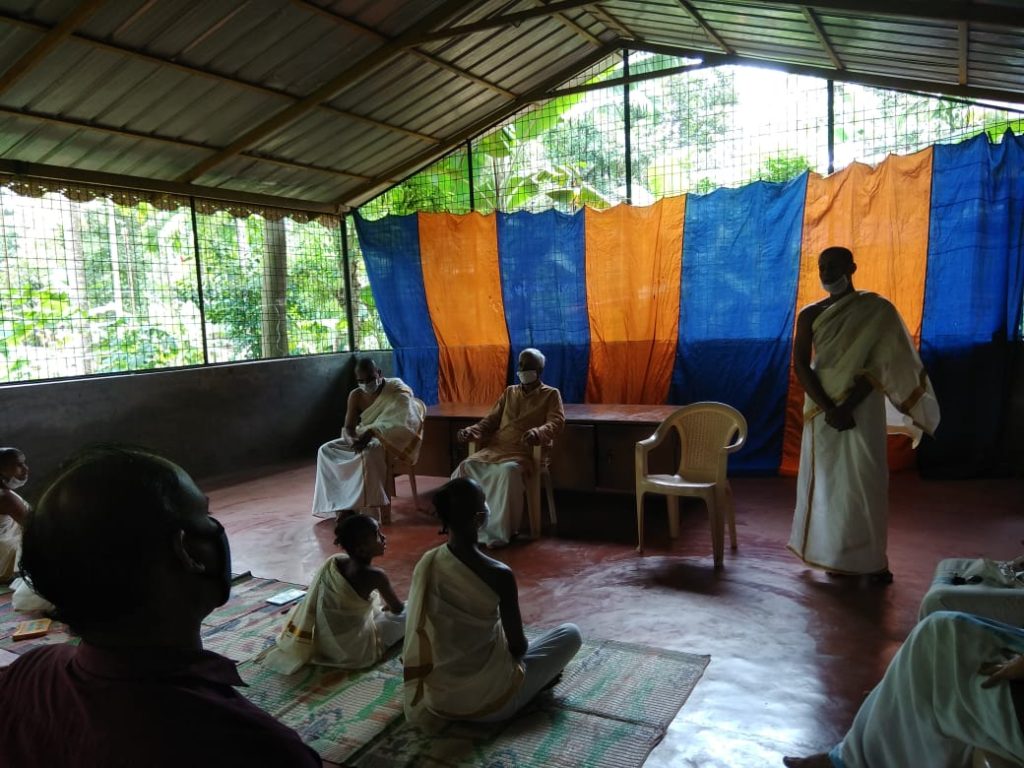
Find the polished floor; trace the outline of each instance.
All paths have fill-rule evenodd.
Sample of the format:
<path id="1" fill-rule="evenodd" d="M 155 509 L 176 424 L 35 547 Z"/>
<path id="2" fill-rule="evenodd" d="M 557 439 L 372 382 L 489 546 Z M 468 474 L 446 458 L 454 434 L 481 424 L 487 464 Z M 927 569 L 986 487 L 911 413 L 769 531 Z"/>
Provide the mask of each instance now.
<path id="1" fill-rule="evenodd" d="M 525 622 L 539 626 L 572 620 L 588 635 L 710 655 L 712 660 L 701 682 L 646 765 L 721 768 L 780 766 L 782 755 L 820 751 L 834 744 L 914 623 L 918 606 L 939 559 L 951 556 L 1013 557 L 1024 551 L 1024 480 L 926 481 L 909 471 L 892 475 L 889 557 L 896 582 L 886 587 L 830 579 L 801 565 L 786 550 L 794 493 L 793 480 L 777 478 L 734 479 L 739 550 L 727 553 L 723 570 L 712 569 L 707 523 L 701 507 L 685 508 L 680 539 L 669 541 L 663 508 L 653 503 L 648 513 L 648 546 L 644 555 L 635 554 L 634 502 L 631 494 L 593 499 L 569 495 L 558 496 L 559 525 L 541 540 L 517 542 L 496 554 L 516 572 Z M 212 509 L 229 531 L 235 570 L 250 569 L 254 575 L 305 583 L 326 556 L 334 552 L 332 524 L 309 516 L 315 467 L 310 463 L 205 483 Z M 435 520 L 413 507 L 404 477 L 399 482 L 386 554 L 379 562 L 404 598 L 413 566 L 422 552 L 442 541 Z M 440 479 L 420 478 L 420 492 L 438 486 Z"/>

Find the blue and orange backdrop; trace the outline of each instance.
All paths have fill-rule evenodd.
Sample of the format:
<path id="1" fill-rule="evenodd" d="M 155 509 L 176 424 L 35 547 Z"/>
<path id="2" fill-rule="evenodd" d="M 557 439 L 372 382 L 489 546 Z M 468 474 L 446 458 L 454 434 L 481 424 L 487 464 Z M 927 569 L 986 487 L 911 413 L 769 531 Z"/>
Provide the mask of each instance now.
<path id="1" fill-rule="evenodd" d="M 377 307 L 395 355 L 396 372 L 427 402 L 492 403 L 513 378 L 516 355 L 527 346 L 539 347 L 547 357 L 545 381 L 560 388 L 566 403 L 685 403 L 710 399 L 729 403 L 746 415 L 750 439 L 730 467 L 739 473 L 795 473 L 799 454 L 802 394 L 790 367 L 797 309 L 823 297 L 816 270 L 817 255 L 828 245 L 847 246 L 856 256 L 855 287 L 883 294 L 896 305 L 920 350 L 942 407 L 942 422 L 934 440 L 926 438 L 919 453 L 924 469 L 973 475 L 991 461 L 1008 407 L 1011 358 L 1020 342 L 1024 268 L 1024 140 L 1009 133 L 997 144 L 984 134 L 958 145 L 938 145 L 908 156 L 891 156 L 874 168 L 857 163 L 826 178 L 809 172 L 785 184 L 758 182 L 739 188 L 665 199 L 647 207 L 619 206 L 575 213 L 415 214 L 370 221 L 357 217 L 358 232 Z"/>

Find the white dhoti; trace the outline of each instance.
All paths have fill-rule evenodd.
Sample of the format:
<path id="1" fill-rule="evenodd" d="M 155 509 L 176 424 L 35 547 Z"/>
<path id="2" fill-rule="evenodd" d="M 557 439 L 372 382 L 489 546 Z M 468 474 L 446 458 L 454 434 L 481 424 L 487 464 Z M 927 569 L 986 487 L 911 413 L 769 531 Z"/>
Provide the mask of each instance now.
<path id="1" fill-rule="evenodd" d="M 276 640 L 276 647 L 266 655 L 266 665 L 279 672 L 289 675 L 308 663 L 351 669 L 361 669 L 375 664 L 390 646 L 402 639 L 405 629 L 405 614 L 385 613 L 379 596 L 375 591 L 369 600 L 363 599 L 341 573 L 335 557 L 331 557 L 319 569 L 304 599 L 291 609 L 283 629 Z"/>
<path id="2" fill-rule="evenodd" d="M 452 478 L 464 477 L 472 479 L 479 483 L 484 492 L 490 512 L 487 521 L 479 530 L 478 541 L 487 546 L 499 546 L 508 544 L 518 531 L 521 523 L 524 501 L 524 487 L 523 472 L 519 463 L 515 461 L 508 461 L 493 463 L 478 461 L 469 458 L 460 463 L 453 473 Z"/>
<path id="3" fill-rule="evenodd" d="M 1017 653 L 1024 651 L 1024 630 L 963 613 L 941 612 L 930 615 L 917 625 L 890 664 L 881 682 L 873 689 L 858 712 L 848 734 L 828 755 L 838 768 L 893 768 L 912 765 L 933 768 L 967 768 L 976 747 L 1017 763 L 1024 763 L 1024 736 L 1014 708 L 1010 686 L 1004 682 L 987 689 L 980 686 L 986 677 L 978 672 L 981 664 L 1006 661 L 1005 648 Z"/>
<path id="4" fill-rule="evenodd" d="M 0 514 L 0 583 L 7 583 L 13 578 L 17 570 L 20 553 L 21 535 L 21 527 L 10 515 Z"/>
<path id="5" fill-rule="evenodd" d="M 847 574 L 871 574 L 888 568 L 886 552 L 888 505 L 887 431 L 889 422 L 918 440 L 924 431 L 932 435 L 939 422 L 939 407 L 911 337 L 894 306 L 878 294 L 853 291 L 822 311 L 813 322 L 814 371 L 827 395 L 837 404 L 845 401 L 859 378 L 871 383 L 872 391 L 853 411 L 854 427 L 841 432 L 826 424 L 825 415 L 811 397 L 806 397 L 796 507 L 788 548 L 809 565 Z"/>
<path id="6" fill-rule="evenodd" d="M 387 475 L 386 452 L 381 442 L 374 437 L 362 452 L 355 452 L 345 437 L 320 445 L 317 458 L 317 470 L 312 511 L 312 515 L 323 518 L 333 518 L 338 510 L 357 510 L 370 507 L 383 507 L 391 503 L 384 487 Z"/>
<path id="7" fill-rule="evenodd" d="M 874 573 L 888 568 L 887 554 L 888 482 L 886 414 L 883 394 L 874 389 L 854 411 L 855 428 L 840 432 L 828 425 L 822 413 L 804 422 L 795 514 L 788 548 L 809 564 L 833 571 L 855 574 Z"/>

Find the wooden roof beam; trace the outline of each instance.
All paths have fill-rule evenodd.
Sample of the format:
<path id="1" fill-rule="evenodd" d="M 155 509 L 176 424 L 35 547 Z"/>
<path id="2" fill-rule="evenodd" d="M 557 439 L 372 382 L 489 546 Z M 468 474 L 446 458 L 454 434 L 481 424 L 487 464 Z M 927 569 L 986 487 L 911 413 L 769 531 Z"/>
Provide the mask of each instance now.
<path id="1" fill-rule="evenodd" d="M 84 23 L 106 0 L 82 0 L 68 16 L 55 26 L 47 30 L 42 38 L 7 69 L 0 78 L 0 93 L 5 92 L 40 62 L 53 50 L 70 36 L 76 27 Z"/>
<path id="2" fill-rule="evenodd" d="M 297 101 L 299 97 L 286 91 L 250 81 L 224 75 L 211 70 L 164 59 L 137 49 L 122 45 L 116 45 L 80 32 L 74 33 L 71 37 L 92 47 L 137 60 L 172 69 L 191 75 L 243 88 L 252 91 L 285 99 L 291 102 Z M 327 105 L 320 105 L 318 109 L 358 122 L 396 133 L 402 134 L 426 143 L 437 144 L 441 141 L 435 137 Z M 45 25 L 0 13 L 0 22 L 28 28 L 43 30 L 50 29 Z"/>
<path id="3" fill-rule="evenodd" d="M 572 77 L 599 62 L 620 48 L 620 41 L 612 41 L 591 52 L 580 61 L 560 70 L 539 85 L 465 128 L 446 138 L 440 146 L 390 168 L 383 174 L 372 181 L 365 183 L 336 201 L 339 207 L 353 206 L 366 201 L 394 179 L 404 179 L 468 140 L 493 127 L 530 104 L 551 98 L 552 90 Z"/>
<path id="4" fill-rule="evenodd" d="M 680 6 L 697 24 L 708 38 L 718 46 L 724 53 L 732 55 L 735 51 L 707 22 L 697 8 L 688 0 L 676 0 Z"/>
<path id="5" fill-rule="evenodd" d="M 802 9 L 805 18 L 811 27 L 825 52 L 831 60 L 834 67 L 838 70 L 844 70 L 845 66 L 835 50 L 826 32 L 814 13 L 813 9 L 806 7 Z"/>
<path id="6" fill-rule="evenodd" d="M 961 21 L 958 25 L 958 45 L 959 85 L 964 86 L 968 85 L 969 41 L 969 23 L 965 21 Z"/>
<path id="7" fill-rule="evenodd" d="M 621 48 L 622 41 L 641 39 L 637 35 L 612 13 L 600 6 L 595 6 L 591 9 L 588 9 L 593 16 L 618 34 L 622 38 L 618 41 Z"/>
<path id="8" fill-rule="evenodd" d="M 331 99 L 371 74 L 403 53 L 405 49 L 422 41 L 424 32 L 448 21 L 466 10 L 466 0 L 448 0 L 401 35 L 355 62 L 309 94 L 281 110 L 253 128 L 231 143 L 196 165 L 179 178 L 179 182 L 192 183 L 208 171 L 253 145 L 277 133 L 318 107 L 323 102 Z"/>
<path id="9" fill-rule="evenodd" d="M 450 72 L 466 80 L 473 82 L 506 98 L 515 98 L 515 93 L 501 86 L 440 58 L 434 54 L 412 47 L 408 52 L 412 55 L 439 68 Z M 300 8 L 317 14 L 359 34 L 372 38 L 381 43 L 391 43 L 392 39 L 374 29 L 359 22 L 305 0 L 290 0 L 293 4 Z"/>
<path id="10" fill-rule="evenodd" d="M 61 117 L 20 109 L 13 109 L 0 106 L 0 114 L 29 119 L 37 122 L 102 133 L 138 140 L 157 142 L 177 147 L 207 151 L 211 150 L 211 146 L 198 142 L 168 137 L 127 129 L 100 125 L 66 117 Z M 250 152 L 242 152 L 239 156 L 294 169 L 308 170 L 356 180 L 369 181 L 371 177 L 351 172 L 278 158 L 268 155 Z"/>
<path id="11" fill-rule="evenodd" d="M 422 43 L 458 37 L 478 32 L 518 25 L 526 21 L 553 16 L 557 13 L 587 7 L 597 6 L 600 0 L 563 0 L 539 7 L 519 12 L 497 15 L 478 21 L 423 33 L 419 39 L 407 45 L 418 45 Z"/>
<path id="12" fill-rule="evenodd" d="M 1024 8 L 1018 5 L 973 4 L 964 0 L 931 0 L 924 2 L 912 0 L 768 0 L 765 5 L 780 6 L 810 7 L 819 12 L 834 12 L 861 18 L 875 16 L 898 17 L 926 20 L 949 21 L 989 24 L 1000 27 L 1024 27 Z"/>

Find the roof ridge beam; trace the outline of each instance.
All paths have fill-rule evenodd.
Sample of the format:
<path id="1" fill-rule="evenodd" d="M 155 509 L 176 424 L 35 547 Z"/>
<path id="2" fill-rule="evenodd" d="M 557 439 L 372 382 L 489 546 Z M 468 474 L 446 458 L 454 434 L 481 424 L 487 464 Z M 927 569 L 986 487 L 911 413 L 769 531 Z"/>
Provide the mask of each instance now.
<path id="1" fill-rule="evenodd" d="M 498 28 L 518 25 L 525 21 L 552 16 L 560 12 L 592 6 L 597 6 L 600 0 L 564 0 L 539 7 L 517 12 L 489 17 L 476 22 L 467 23 L 430 32 L 424 32 L 415 40 L 406 44 L 413 47 L 422 43 L 443 40 Z"/>
<path id="2" fill-rule="evenodd" d="M 448 71 L 462 78 L 473 82 L 506 98 L 515 98 L 515 93 L 499 85 L 447 61 L 434 54 L 412 47 L 407 52 L 437 67 Z M 317 14 L 340 25 L 359 33 L 373 38 L 382 43 L 392 43 L 392 38 L 362 23 L 343 15 L 317 5 L 309 0 L 291 0 L 293 5 Z"/>
<path id="3" fill-rule="evenodd" d="M 0 78 L 0 93 L 5 92 L 40 62 L 53 50 L 73 33 L 74 29 L 84 23 L 106 0 L 82 0 L 69 15 L 56 25 L 50 28 L 36 44 L 9 67 Z"/>
<path id="4" fill-rule="evenodd" d="M 735 55 L 735 50 L 730 46 L 724 40 L 703 17 L 699 10 L 688 0 L 677 0 L 679 5 L 697 24 L 708 38 L 722 49 L 726 54 Z"/>
<path id="5" fill-rule="evenodd" d="M 809 7 L 802 8 L 805 18 L 817 37 L 819 42 L 837 70 L 845 70 L 845 66 L 835 50 L 826 32 L 815 14 L 813 9 Z"/>
<path id="6" fill-rule="evenodd" d="M 214 153 L 179 177 L 180 182 L 191 183 L 213 168 L 252 145 L 278 132 L 315 109 L 323 102 L 333 98 L 403 53 L 405 49 L 422 41 L 423 29 L 431 29 L 466 11 L 466 0 L 448 0 L 446 2 L 398 37 L 358 60 L 305 97 L 279 111 L 247 132 L 227 146 Z"/>

